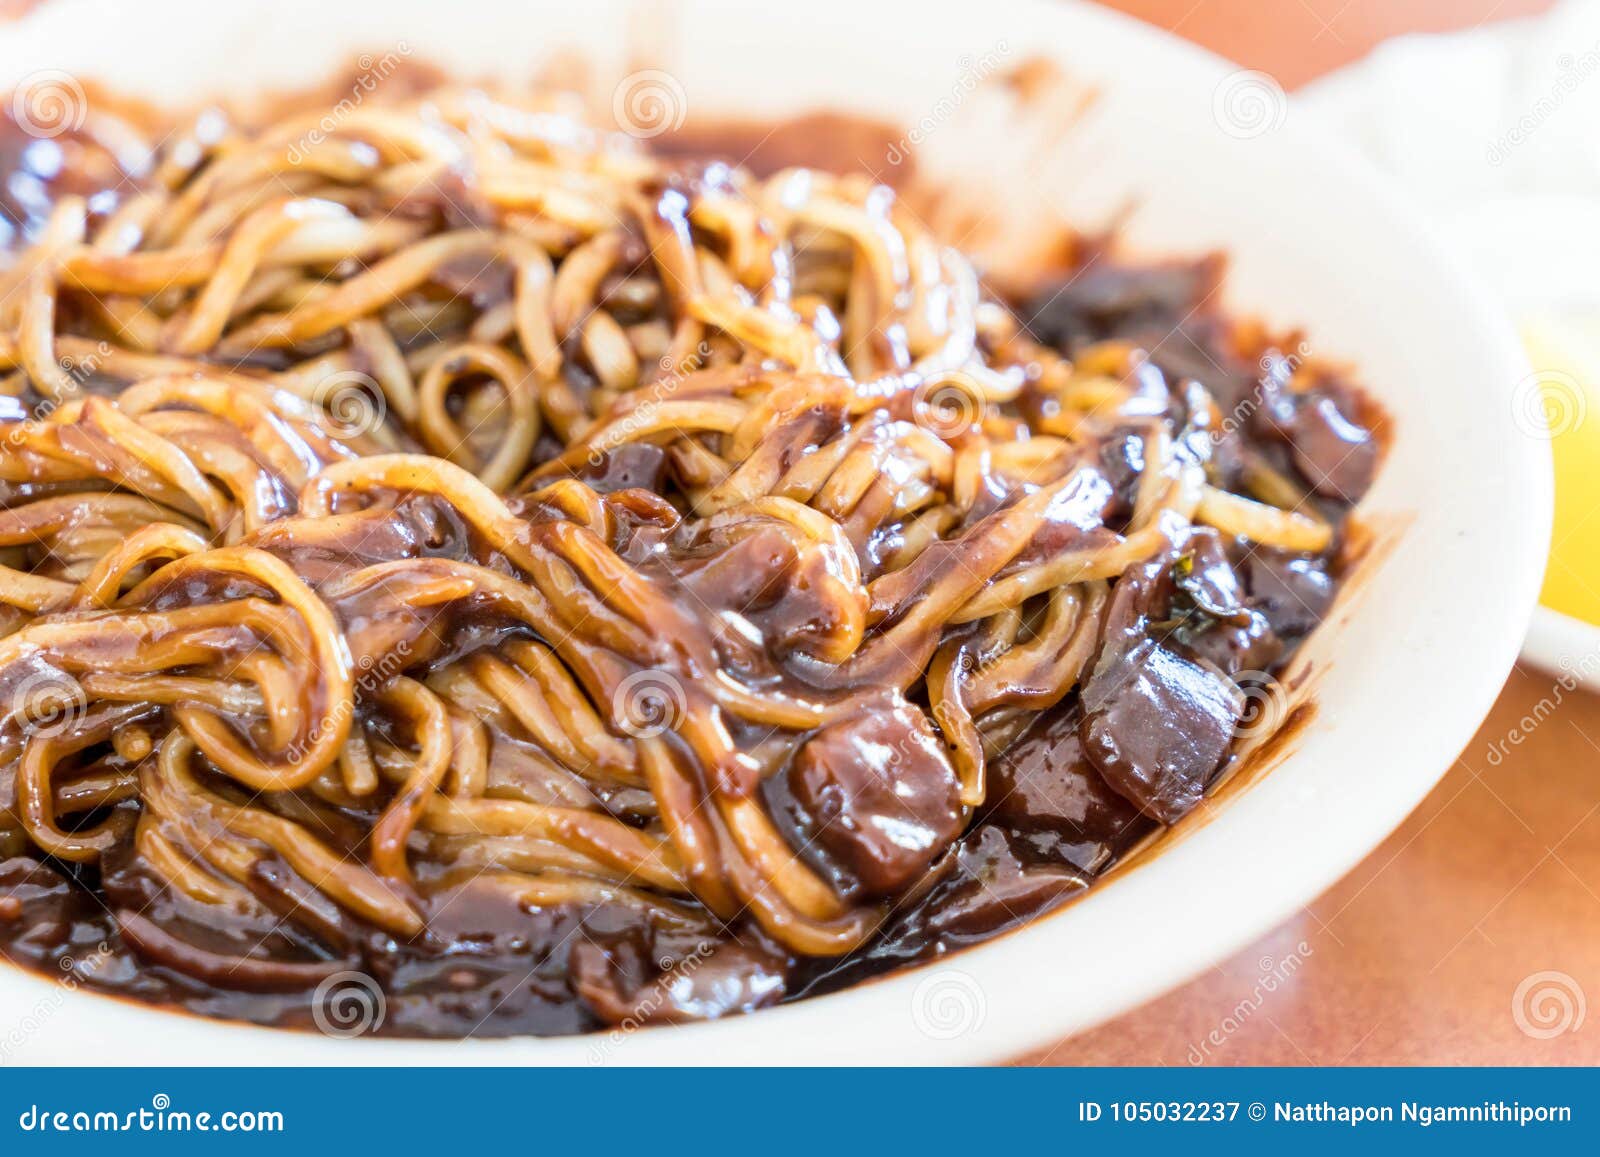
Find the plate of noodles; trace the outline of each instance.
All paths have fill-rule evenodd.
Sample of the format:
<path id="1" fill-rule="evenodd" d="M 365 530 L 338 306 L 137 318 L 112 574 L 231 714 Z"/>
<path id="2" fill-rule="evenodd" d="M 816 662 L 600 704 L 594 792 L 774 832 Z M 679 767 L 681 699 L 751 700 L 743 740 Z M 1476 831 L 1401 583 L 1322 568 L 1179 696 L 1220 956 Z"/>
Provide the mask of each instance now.
<path id="1" fill-rule="evenodd" d="M 1516 433 L 1509 406 L 1526 370 L 1514 336 L 1421 223 L 1348 155 L 1301 124 L 1275 84 L 1098 9 L 1016 0 L 939 12 L 899 5 L 553 4 L 296 3 L 44 2 L 2 37 L 0 320 L 0 1055 L 11 1061 L 166 1063 L 902 1063 L 995 1061 L 1099 1022 L 1182 981 L 1292 914 L 1378 843 L 1435 783 L 1474 731 L 1514 659 L 1536 595 L 1550 522 L 1547 448 Z"/>

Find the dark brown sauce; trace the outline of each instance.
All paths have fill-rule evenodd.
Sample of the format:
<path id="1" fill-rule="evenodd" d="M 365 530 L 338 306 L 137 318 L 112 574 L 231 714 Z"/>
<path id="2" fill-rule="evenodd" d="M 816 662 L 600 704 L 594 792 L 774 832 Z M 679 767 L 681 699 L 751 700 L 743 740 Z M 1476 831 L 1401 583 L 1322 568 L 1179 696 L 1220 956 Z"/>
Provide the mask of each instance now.
<path id="1" fill-rule="evenodd" d="M 677 1000 L 686 1014 L 717 1014 L 825 993 L 995 936 L 1071 901 L 1230 774 L 1236 742 L 1217 678 L 1281 670 L 1326 615 L 1349 565 L 1343 535 L 1322 555 L 1287 555 L 1198 530 L 1175 550 L 1117 582 L 1108 633 L 1087 686 L 1028 718 L 993 762 L 993 787 L 982 809 L 964 822 L 925 722 L 926 689 L 862 697 L 859 717 L 823 732 L 794 736 L 782 769 L 741 788 L 760 795 L 800 855 L 846 897 L 900 897 L 892 913 L 868 945 L 842 958 L 797 958 L 748 928 L 710 955 Z M 317 983 L 351 969 L 375 978 L 387 996 L 382 1033 L 430 1038 L 588 1032 L 627 1015 L 667 961 L 684 961 L 697 950 L 614 906 L 537 908 L 448 880 L 424 902 L 429 932 L 405 941 L 330 906 L 319 936 L 219 917 L 168 895 L 124 847 L 98 866 L 67 865 L 5 847 L 0 858 L 0 951 L 13 962 L 55 976 L 69 957 L 88 988 L 210 1016 L 294 1027 L 322 1027 Z M 1248 343 L 1211 303 L 1221 261 L 1134 263 L 1092 248 L 1067 280 L 1011 307 L 1041 341 L 1067 352 L 1116 340 L 1158 350 L 1150 372 L 1202 381 L 1226 413 L 1265 393 L 1218 465 L 1230 487 L 1261 462 L 1306 484 L 1316 510 L 1341 528 L 1378 468 L 1386 433 L 1380 410 L 1333 372 L 1292 393 L 1267 364 L 1279 347 Z M 738 609 L 773 639 L 800 640 L 827 617 L 780 535 L 754 531 L 724 538 L 679 535 L 668 513 L 627 488 L 652 484 L 664 466 L 643 447 L 610 456 L 584 475 L 624 515 L 612 548 L 675 594 L 675 612 L 694 617 L 709 607 Z M 686 161 L 729 160 L 765 173 L 797 165 L 870 172 L 896 135 L 884 126 L 830 113 L 779 124 L 692 128 L 659 141 L 659 151 Z M 478 559 L 482 547 L 442 505 L 415 499 L 355 535 L 318 542 L 264 532 L 259 542 L 312 584 L 333 582 L 360 563 L 396 558 Z M 397 637 L 419 671 L 529 632 L 478 606 L 439 612 L 352 596 L 335 605 L 357 659 L 395 652 Z M 14 179 L 3 208 L 18 236 L 30 235 L 55 197 L 127 180 L 96 160 L 60 167 L 0 122 L 0 164 Z M 720 637 L 725 665 L 747 680 L 811 693 L 834 690 L 821 670 Z M 261 863 L 251 891 L 271 908 L 318 905 L 315 894 L 287 863 Z M 334 845 L 356 853 L 375 816 L 321 805 L 298 817 Z M 1101 447 L 1102 513 L 1109 526 L 1132 501 L 1115 439 Z M 1293 745 L 1310 712 L 1302 707 L 1283 731 L 1223 791 L 1238 792 Z M 563 533 L 563 516 L 522 505 L 532 538 Z M 85 819 L 132 824 L 138 807 L 130 800 Z M 620 819 L 641 818 L 625 790 L 602 802 Z M 9 779 L 0 775 L 0 803 L 15 808 Z M 873 542 L 862 557 L 880 557 L 893 543 Z M 267 800 L 285 815 L 304 803 Z M 493 773 L 514 780 L 511 759 Z"/>

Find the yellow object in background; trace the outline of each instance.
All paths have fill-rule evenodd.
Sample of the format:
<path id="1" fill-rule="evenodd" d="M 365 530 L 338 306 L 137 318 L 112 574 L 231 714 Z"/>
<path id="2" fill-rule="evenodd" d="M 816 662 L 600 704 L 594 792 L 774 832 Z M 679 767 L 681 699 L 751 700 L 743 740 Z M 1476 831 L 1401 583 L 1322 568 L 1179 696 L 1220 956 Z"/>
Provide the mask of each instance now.
<path id="1" fill-rule="evenodd" d="M 1533 408 L 1542 409 L 1551 434 L 1555 473 L 1555 503 L 1552 548 L 1540 601 L 1546 608 L 1600 626 L 1600 318 L 1583 322 L 1543 319 L 1523 326 L 1523 339 L 1536 372 L 1527 389 L 1519 392 L 1516 419 L 1534 429 Z"/>

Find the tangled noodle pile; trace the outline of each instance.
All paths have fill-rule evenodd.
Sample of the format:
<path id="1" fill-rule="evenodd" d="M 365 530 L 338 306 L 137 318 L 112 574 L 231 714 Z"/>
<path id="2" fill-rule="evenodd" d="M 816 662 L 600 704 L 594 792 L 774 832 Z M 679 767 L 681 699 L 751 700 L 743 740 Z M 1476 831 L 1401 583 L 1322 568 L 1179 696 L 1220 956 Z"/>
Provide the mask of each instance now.
<path id="1" fill-rule="evenodd" d="M 418 1033 L 546 1031 L 740 1011 L 850 979 L 852 962 L 892 963 L 985 935 L 1069 897 L 1154 822 L 1176 821 L 1227 763 L 1260 684 L 1326 606 L 1292 624 L 1270 578 L 1304 607 L 1330 593 L 1347 510 L 1369 481 L 1376 450 L 1352 391 L 1238 328 L 1208 330 L 1230 374 L 1173 374 L 1124 332 L 1161 316 L 1143 299 L 1014 312 L 892 192 L 863 178 L 654 159 L 546 104 L 443 89 L 350 111 L 328 132 L 318 112 L 257 125 L 205 115 L 157 147 L 95 117 L 66 146 L 115 164 L 110 190 L 57 191 L 0 285 L 0 854 L 0 947 L 37 968 L 88 936 L 114 946 L 100 986 L 224 1015 L 295 1022 L 320 984 L 354 969 L 388 994 L 391 1030 Z M 1268 393 L 1242 418 L 1236 371 L 1266 355 Z M 1156 270 L 1196 301 L 1215 287 L 1204 265 Z"/>

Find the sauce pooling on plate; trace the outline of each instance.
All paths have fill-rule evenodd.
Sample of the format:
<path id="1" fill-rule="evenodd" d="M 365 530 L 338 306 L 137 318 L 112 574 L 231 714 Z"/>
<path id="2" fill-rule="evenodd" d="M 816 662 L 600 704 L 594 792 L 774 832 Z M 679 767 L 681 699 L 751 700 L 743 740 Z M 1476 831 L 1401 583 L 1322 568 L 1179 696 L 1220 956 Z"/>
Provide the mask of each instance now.
<path id="1" fill-rule="evenodd" d="M 360 990 L 375 1032 L 423 1036 L 550 1034 L 723 1016 L 823 992 L 995 935 L 1077 896 L 1153 829 L 1180 821 L 1235 760 L 1257 696 L 1327 613 L 1343 570 L 1350 514 L 1379 468 L 1381 413 L 1338 372 L 1217 309 L 1220 261 L 1134 264 L 1081 239 L 1068 266 L 1023 292 L 992 287 L 894 192 L 864 176 L 798 168 L 781 148 L 757 174 L 682 139 L 654 154 L 570 118 L 559 103 L 436 87 L 361 106 L 329 129 L 315 110 L 272 121 L 153 126 L 142 150 L 88 118 L 48 165 L 15 130 L 0 145 L 15 178 L 0 336 L 0 953 L 20 965 L 140 1000 L 265 1024 L 327 1027 L 330 1002 Z"/>

